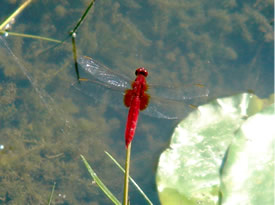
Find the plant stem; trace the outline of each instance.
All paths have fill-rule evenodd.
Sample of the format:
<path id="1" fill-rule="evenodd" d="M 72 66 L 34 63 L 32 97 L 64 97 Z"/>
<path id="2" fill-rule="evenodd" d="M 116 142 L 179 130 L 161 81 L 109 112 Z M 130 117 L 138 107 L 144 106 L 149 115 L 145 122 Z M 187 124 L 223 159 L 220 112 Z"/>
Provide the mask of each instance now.
<path id="1" fill-rule="evenodd" d="M 72 41 L 73 53 L 75 68 L 75 70 L 77 77 L 78 82 L 80 82 L 79 78 L 80 80 L 80 78 L 78 66 L 77 59 L 76 42 L 75 44 L 76 33 L 73 33 L 72 36 Z"/>
<path id="2" fill-rule="evenodd" d="M 95 1 L 96 0 L 91 0 L 90 4 L 89 5 L 81 17 L 78 21 L 76 25 L 72 31 L 71 30 L 70 34 L 76 33 L 76 32 L 78 28 L 81 24 L 85 18 L 89 11 L 93 5 Z"/>
<path id="3" fill-rule="evenodd" d="M 0 26 L 0 30 L 3 30 L 6 25 L 19 14 L 30 4 L 32 0 L 28 0 L 24 2 L 18 9 L 3 22 Z"/>
<path id="4" fill-rule="evenodd" d="M 2 30 L 0 30 L 0 34 L 4 34 L 7 33 L 8 35 L 17 36 L 28 38 L 37 39 L 42 40 L 49 41 L 57 43 L 62 43 L 62 41 L 50 38 L 39 36 L 27 34 L 20 33 L 10 32 Z"/>
<path id="5" fill-rule="evenodd" d="M 55 189 L 56 182 L 54 182 L 52 189 L 52 191 L 49 199 L 48 204 L 49 205 L 51 204 L 53 196 Z"/>
<path id="6" fill-rule="evenodd" d="M 128 183 L 129 179 L 130 163 L 131 146 L 131 142 L 128 146 L 128 148 L 126 150 L 126 154 L 125 167 L 124 184 L 124 192 L 123 205 L 127 205 L 128 203 L 128 192 L 129 188 Z"/>
<path id="7" fill-rule="evenodd" d="M 153 204 L 148 197 L 147 195 L 146 197 L 146 195 L 139 186 L 129 174 L 129 179 L 134 185 L 143 196 L 148 203 L 149 205 L 153 205 Z M 125 173 L 125 171 L 122 166 L 118 163 L 112 155 L 106 151 L 104 151 L 117 166 Z"/>

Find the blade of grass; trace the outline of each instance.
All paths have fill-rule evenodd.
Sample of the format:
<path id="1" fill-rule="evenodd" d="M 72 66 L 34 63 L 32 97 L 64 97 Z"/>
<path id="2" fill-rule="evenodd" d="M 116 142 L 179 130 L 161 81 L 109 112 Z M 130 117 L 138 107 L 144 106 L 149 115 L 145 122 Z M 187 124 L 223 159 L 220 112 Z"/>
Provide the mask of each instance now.
<path id="1" fill-rule="evenodd" d="M 96 0 L 92 0 L 87 8 L 81 17 L 78 21 L 76 25 L 70 33 L 70 35 L 72 35 L 76 32 L 78 28 L 84 20 L 87 14 L 93 5 L 95 1 Z"/>
<path id="2" fill-rule="evenodd" d="M 18 9 L 3 22 L 0 26 L 0 30 L 3 30 L 6 25 L 19 14 L 30 4 L 32 0 L 28 0 L 22 4 Z"/>
<path id="3" fill-rule="evenodd" d="M 129 177 L 130 181 L 131 181 L 143 196 L 146 200 L 148 203 L 148 204 L 153 205 L 153 204 L 147 196 L 138 185 L 130 175 Z M 125 173 L 125 171 L 123 167 L 113 158 L 111 154 L 106 151 L 105 152 L 116 165 Z"/>
<path id="4" fill-rule="evenodd" d="M 2 30 L 0 30 L 0 34 L 4 34 L 7 33 L 8 35 L 17 36 L 28 38 L 37 39 L 42 40 L 49 41 L 57 43 L 61 43 L 62 41 L 50 38 L 39 36 L 27 34 L 17 33 L 13 32 L 9 32 Z"/>
<path id="5" fill-rule="evenodd" d="M 121 205 L 121 203 L 119 201 L 110 191 L 99 178 L 94 171 L 90 166 L 89 163 L 88 163 L 83 155 L 80 155 L 88 171 L 93 179 L 101 189 L 108 197 L 109 199 L 113 201 L 113 203 L 117 205 Z"/>
<path id="6" fill-rule="evenodd" d="M 129 186 L 128 187 L 129 183 L 128 184 L 129 179 L 130 163 L 131 147 L 131 142 L 126 149 L 126 154 L 125 167 L 124 184 L 124 190 L 123 205 L 125 205 L 129 204 L 128 198 Z"/>
<path id="7" fill-rule="evenodd" d="M 54 182 L 51 193 L 48 203 L 48 205 L 52 204 L 51 203 L 54 192 L 55 188 L 56 182 Z"/>

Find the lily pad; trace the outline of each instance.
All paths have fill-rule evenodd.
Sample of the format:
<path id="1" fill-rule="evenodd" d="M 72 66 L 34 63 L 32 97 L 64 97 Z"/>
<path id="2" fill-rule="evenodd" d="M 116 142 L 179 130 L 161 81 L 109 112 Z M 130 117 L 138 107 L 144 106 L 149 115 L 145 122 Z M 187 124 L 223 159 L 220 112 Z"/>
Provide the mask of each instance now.
<path id="1" fill-rule="evenodd" d="M 197 111 L 193 112 L 177 126 L 171 138 L 170 147 L 163 152 L 160 156 L 156 179 L 158 191 L 161 203 L 170 205 L 177 204 L 201 204 L 205 204 L 209 205 L 213 204 L 217 204 L 221 202 L 221 196 L 225 197 L 220 188 L 221 170 L 228 161 L 224 159 L 231 151 L 227 152 L 233 140 L 238 136 L 237 134 L 243 123 L 247 121 L 250 117 L 259 111 L 268 104 L 274 101 L 272 97 L 270 100 L 262 100 L 252 94 L 245 93 L 234 96 L 215 100 L 205 105 L 199 107 Z M 262 129 L 259 127 L 254 127 L 254 129 Z M 226 189 L 225 185 L 222 186 Z"/>
<path id="2" fill-rule="evenodd" d="M 256 205 L 261 204 L 270 205 L 274 205 L 274 151 L 275 129 L 274 124 L 275 120 L 274 109 L 274 104 L 259 113 L 245 121 L 236 134 L 228 150 L 228 154 L 221 173 L 221 201 L 223 205 L 240 204 Z"/>

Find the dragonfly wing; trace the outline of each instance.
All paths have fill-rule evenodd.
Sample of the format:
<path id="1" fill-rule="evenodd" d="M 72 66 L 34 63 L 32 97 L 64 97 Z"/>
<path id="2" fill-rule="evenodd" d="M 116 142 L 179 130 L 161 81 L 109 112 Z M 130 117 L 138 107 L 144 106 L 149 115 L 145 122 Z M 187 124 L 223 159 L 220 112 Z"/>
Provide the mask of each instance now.
<path id="1" fill-rule="evenodd" d="M 96 104 L 102 103 L 103 104 L 108 104 L 114 107 L 124 107 L 123 102 L 123 97 L 125 89 L 129 89 L 131 87 L 130 80 L 126 77 L 116 73 L 104 65 L 100 63 L 89 57 L 84 56 L 78 59 L 78 63 L 81 69 L 79 70 L 80 76 L 82 80 L 79 83 L 78 81 L 72 84 L 72 87 L 84 94 L 92 98 L 92 102 Z"/>
<path id="2" fill-rule="evenodd" d="M 197 98 L 201 98 L 208 97 L 209 93 L 209 90 L 204 85 L 198 84 L 189 84 L 191 85 L 177 86 L 164 86 L 160 85 L 156 86 L 152 85 L 149 90 L 151 95 L 153 95 L 164 98 L 165 99 L 179 101 L 184 101 L 193 100 Z"/>
<path id="3" fill-rule="evenodd" d="M 80 73 L 80 76 L 89 79 L 93 78 L 103 83 L 105 83 L 105 86 L 107 86 L 119 88 L 129 88 L 130 86 L 130 81 L 127 77 L 120 75 L 119 75 L 104 65 L 100 63 L 89 57 L 83 56 L 78 59 L 78 63 L 81 67 L 84 72 L 84 74 Z"/>
<path id="4" fill-rule="evenodd" d="M 181 87 L 163 86 L 159 86 L 151 85 L 149 88 L 149 92 L 151 96 L 152 96 L 148 107 L 143 113 L 150 116 L 159 118 L 170 119 L 181 119 L 186 116 L 190 112 L 196 109 L 196 105 L 198 105 L 205 101 L 209 94 L 209 90 L 202 85 L 198 84 L 194 84 L 192 85 L 186 85 Z"/>
<path id="5" fill-rule="evenodd" d="M 147 108 L 143 111 L 141 113 L 149 116 L 152 117 L 158 118 L 171 120 L 182 119 L 187 116 L 188 113 L 197 109 L 193 104 L 188 104 L 183 102 L 173 101 L 165 99 L 160 98 L 152 97 Z"/>
<path id="6" fill-rule="evenodd" d="M 95 80 L 88 80 L 90 81 L 80 82 L 76 82 L 72 84 L 72 87 L 84 95 L 89 97 L 89 102 L 91 99 L 91 104 L 105 104 L 107 105 L 115 108 L 126 109 L 126 108 L 123 103 L 124 89 L 119 88 L 115 89 L 112 86 L 111 88 L 107 85 Z"/>

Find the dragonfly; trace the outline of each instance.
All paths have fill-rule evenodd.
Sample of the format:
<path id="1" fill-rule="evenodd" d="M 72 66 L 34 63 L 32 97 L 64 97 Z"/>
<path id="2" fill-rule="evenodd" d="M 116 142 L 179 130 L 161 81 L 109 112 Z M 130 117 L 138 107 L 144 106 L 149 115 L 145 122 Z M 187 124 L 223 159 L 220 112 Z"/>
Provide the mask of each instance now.
<path id="1" fill-rule="evenodd" d="M 149 116 L 159 118 L 173 120 L 180 118 L 191 110 L 197 109 L 195 108 L 197 107 L 190 103 L 194 100 L 207 97 L 209 94 L 209 90 L 201 84 L 195 84 L 178 87 L 177 86 L 157 85 L 151 85 L 147 83 L 148 70 L 142 67 L 136 69 L 135 73 L 136 77 L 132 83 L 130 78 L 117 72 L 98 62 L 91 57 L 83 56 L 78 59 L 78 64 L 80 65 L 81 71 L 80 75 L 85 77 L 79 79 L 81 83 L 74 83 L 73 86 L 77 89 L 94 98 L 95 101 L 100 101 L 106 96 L 110 98 L 109 101 L 116 106 L 122 104 L 122 99 L 126 108 L 129 108 L 125 131 L 125 144 L 127 149 L 133 139 L 135 134 L 140 111 Z"/>

